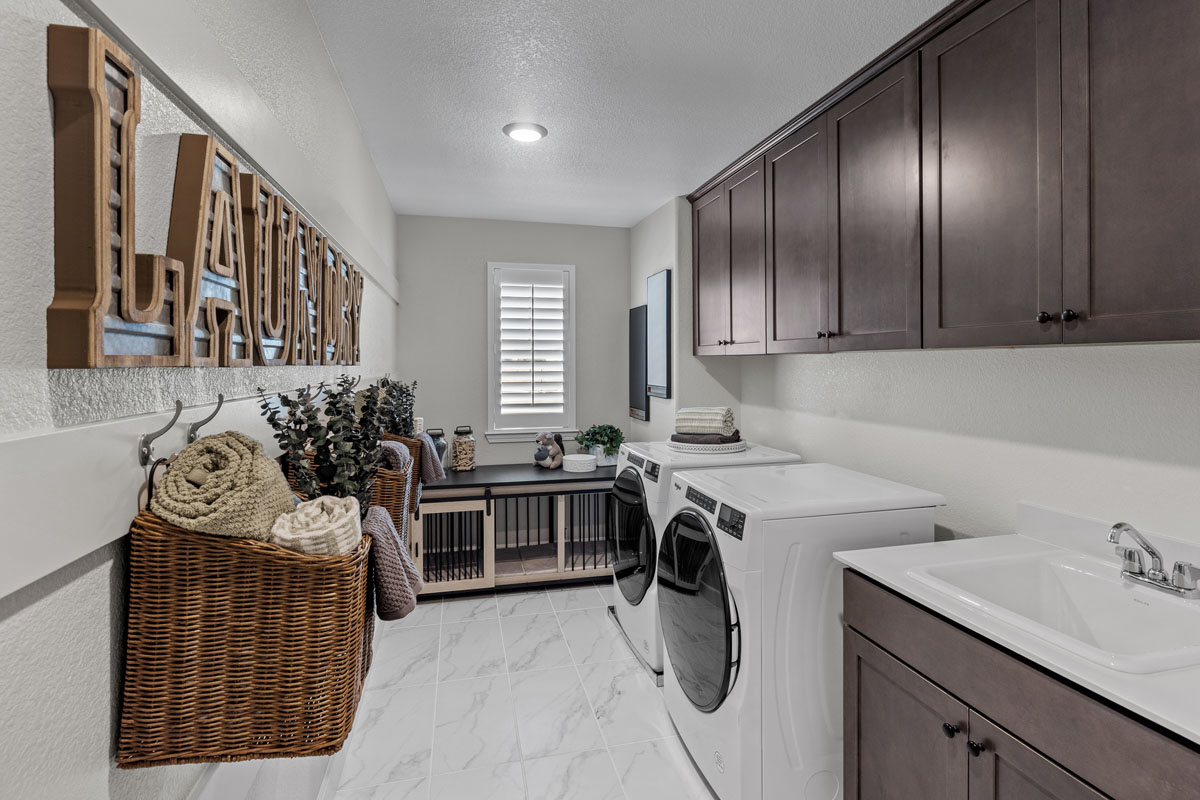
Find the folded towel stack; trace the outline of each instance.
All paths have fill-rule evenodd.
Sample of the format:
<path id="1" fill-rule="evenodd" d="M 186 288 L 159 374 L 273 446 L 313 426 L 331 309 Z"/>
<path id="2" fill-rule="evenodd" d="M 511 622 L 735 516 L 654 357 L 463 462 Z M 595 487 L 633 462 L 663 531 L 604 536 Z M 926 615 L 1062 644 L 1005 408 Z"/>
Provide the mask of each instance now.
<path id="1" fill-rule="evenodd" d="M 708 445 L 722 445 L 733 444 L 741 441 L 740 432 L 735 428 L 733 433 L 727 436 L 720 434 L 688 434 L 676 433 L 671 435 L 670 440 L 674 442 L 689 444 Z"/>
<path id="2" fill-rule="evenodd" d="M 735 428 L 735 423 L 732 409 L 725 407 L 694 407 L 678 409 L 676 416 L 676 433 L 683 434 L 716 434 L 726 436 L 733 435 Z"/>
<path id="3" fill-rule="evenodd" d="M 381 620 L 395 620 L 407 616 L 416 606 L 417 596 L 424 587 L 420 574 L 408 551 L 407 539 L 398 535 L 390 515 L 383 507 L 376 506 L 369 509 L 363 523 L 363 531 L 372 536 L 373 544 L 370 555 L 372 566 L 376 611 Z"/>
<path id="4" fill-rule="evenodd" d="M 300 503 L 292 512 L 280 516 L 275 522 L 271 531 L 272 542 L 286 548 L 312 555 L 346 555 L 353 552 L 358 547 L 362 534 L 359 502 L 353 497 L 320 496 L 312 500 Z"/>
<path id="5" fill-rule="evenodd" d="M 184 529 L 231 537 L 268 541 L 271 537 L 272 525 L 279 516 L 294 509 L 294 497 L 278 464 L 263 455 L 261 445 L 243 434 L 231 431 L 198 439 L 178 454 L 156 486 L 150 504 L 150 510 L 164 520 Z"/>

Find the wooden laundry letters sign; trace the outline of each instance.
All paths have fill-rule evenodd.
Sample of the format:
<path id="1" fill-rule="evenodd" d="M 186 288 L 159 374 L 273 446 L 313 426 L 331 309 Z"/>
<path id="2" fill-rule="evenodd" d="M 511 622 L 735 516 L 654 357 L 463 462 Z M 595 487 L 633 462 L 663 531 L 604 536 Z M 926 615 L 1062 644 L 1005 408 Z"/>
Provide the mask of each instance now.
<path id="1" fill-rule="evenodd" d="M 260 366 L 358 364 L 363 277 L 335 244 L 260 176 L 240 171 L 236 157 L 209 135 L 181 134 L 165 256 L 135 254 L 134 156 L 136 127 L 140 114 L 140 83 L 128 56 L 96 29 L 51 25 L 48 32 L 48 82 L 54 98 L 55 174 L 55 294 L 47 313 L 47 364 L 51 369 L 121 366 Z"/>

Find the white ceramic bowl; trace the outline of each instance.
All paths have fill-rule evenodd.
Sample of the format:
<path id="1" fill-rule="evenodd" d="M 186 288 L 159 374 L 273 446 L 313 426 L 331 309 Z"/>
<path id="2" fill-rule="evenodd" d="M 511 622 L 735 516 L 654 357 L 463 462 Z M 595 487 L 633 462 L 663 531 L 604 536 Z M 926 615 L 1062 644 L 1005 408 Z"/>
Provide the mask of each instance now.
<path id="1" fill-rule="evenodd" d="M 563 460 L 562 467 L 564 471 L 571 472 L 588 472 L 595 471 L 597 467 L 596 457 L 589 454 L 571 454 L 563 456 Z"/>

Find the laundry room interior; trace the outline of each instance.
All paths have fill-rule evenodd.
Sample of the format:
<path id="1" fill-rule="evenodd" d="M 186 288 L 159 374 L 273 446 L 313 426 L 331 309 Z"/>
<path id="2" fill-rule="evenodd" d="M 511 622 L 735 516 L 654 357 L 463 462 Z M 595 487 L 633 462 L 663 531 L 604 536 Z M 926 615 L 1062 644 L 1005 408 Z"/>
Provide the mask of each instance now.
<path id="1" fill-rule="evenodd" d="M 1200 794 L 1200 80 L 1200 5 L 1192 0 L 837 0 L 385 3 L 361 0 L 0 0 L 0 70 L 8 90 L 0 117 L 0 278 L 0 494 L 7 512 L 0 536 L 0 800 L 1195 800 Z"/>

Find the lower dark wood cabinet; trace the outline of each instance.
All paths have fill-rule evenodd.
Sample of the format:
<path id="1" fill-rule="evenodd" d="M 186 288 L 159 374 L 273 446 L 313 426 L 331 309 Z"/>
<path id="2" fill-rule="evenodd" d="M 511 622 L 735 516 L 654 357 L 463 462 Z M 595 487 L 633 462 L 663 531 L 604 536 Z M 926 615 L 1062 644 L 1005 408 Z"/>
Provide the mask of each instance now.
<path id="1" fill-rule="evenodd" d="M 1200 794 L 1200 747 L 1164 732 L 1131 713 L 1086 693 L 1065 679 L 1050 674 L 848 569 L 844 574 L 844 728 L 846 800 L 1143 800 L 1195 800 Z"/>

